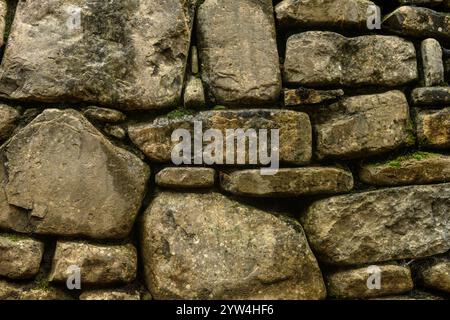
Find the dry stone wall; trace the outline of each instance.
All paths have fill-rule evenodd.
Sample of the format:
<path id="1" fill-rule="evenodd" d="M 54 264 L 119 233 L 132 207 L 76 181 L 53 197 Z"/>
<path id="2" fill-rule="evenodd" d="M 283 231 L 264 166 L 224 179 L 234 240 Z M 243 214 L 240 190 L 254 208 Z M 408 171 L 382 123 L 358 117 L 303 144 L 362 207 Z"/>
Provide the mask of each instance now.
<path id="1" fill-rule="evenodd" d="M 450 56 L 450 2 L 446 0 L 281 0 L 134 0 L 0 0 L 1 67 L 0 79 L 0 299 L 62 300 L 235 299 L 446 299 L 450 298 Z M 238 135 L 228 140 L 230 130 Z M 179 149 L 181 139 L 188 147 Z"/>

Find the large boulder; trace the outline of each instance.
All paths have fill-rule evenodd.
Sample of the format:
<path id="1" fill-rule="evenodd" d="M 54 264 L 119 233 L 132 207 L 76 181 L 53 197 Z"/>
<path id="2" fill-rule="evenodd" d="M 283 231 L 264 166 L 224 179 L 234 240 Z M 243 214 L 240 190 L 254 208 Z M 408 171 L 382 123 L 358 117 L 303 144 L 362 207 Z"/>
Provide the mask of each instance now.
<path id="1" fill-rule="evenodd" d="M 286 83 L 293 85 L 316 86 L 365 86 L 369 85 L 378 86 L 398 86 L 416 80 L 418 76 L 416 56 L 416 52 L 413 43 L 395 36 L 368 35 L 352 38 L 348 38 L 333 32 L 310 31 L 296 34 L 288 38 L 287 43 L 283 77 Z"/>
<path id="2" fill-rule="evenodd" d="M 125 109 L 152 109 L 176 105 L 181 97 L 185 70 L 189 49 L 193 12 L 190 1 L 177 0 L 127 1 L 55 0 L 19 1 L 13 26 L 0 72 L 0 96 L 27 101 L 59 102 L 64 101 L 79 101 L 103 104 Z"/>
<path id="3" fill-rule="evenodd" d="M 232 200 L 218 193 L 199 194 L 195 193 L 173 193 L 165 192 L 157 195 L 144 215 L 141 230 L 142 255 L 147 286 L 155 299 L 323 299 L 326 294 L 321 272 L 307 242 L 301 226 L 295 221 L 282 216 L 276 216 Z"/>
<path id="4" fill-rule="evenodd" d="M 332 264 L 343 265 L 361 264 L 403 259 L 412 259 L 426 257 L 445 252 L 450 249 L 450 244 L 448 240 L 450 229 L 450 217 L 447 212 L 450 205 L 450 183 L 425 186 L 413 186 L 379 190 L 339 196 L 317 201 L 313 203 L 301 220 L 311 245 L 319 260 Z"/>
<path id="5" fill-rule="evenodd" d="M 230 0 L 224 1 L 204 0 L 198 9 L 197 18 L 197 40 L 203 80 L 211 99 L 218 104 L 239 107 L 245 105 L 262 105 L 275 103 L 279 97 L 281 86 L 281 79 L 272 1 L 268 0 Z"/>
<path id="6" fill-rule="evenodd" d="M 15 230 L 64 236 L 83 236 L 95 238 L 123 238 L 130 232 L 144 196 L 149 173 L 149 167 L 133 154 L 114 145 L 109 141 L 77 111 L 67 110 L 47 109 L 13 137 L 1 148 L 6 166 L 0 171 L 5 178 L 3 182 L 4 194 L 0 194 L 1 205 L 8 210 L 0 215 L 1 219 L 0 224 Z M 20 212 L 17 208 L 27 209 L 29 213 Z"/>

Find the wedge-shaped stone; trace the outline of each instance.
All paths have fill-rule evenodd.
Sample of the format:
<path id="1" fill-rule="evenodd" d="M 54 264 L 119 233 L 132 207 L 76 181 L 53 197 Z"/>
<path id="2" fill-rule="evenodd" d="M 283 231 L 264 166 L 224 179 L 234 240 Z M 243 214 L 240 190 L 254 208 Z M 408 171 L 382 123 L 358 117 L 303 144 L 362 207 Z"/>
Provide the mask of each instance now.
<path id="1" fill-rule="evenodd" d="M 450 148 L 450 107 L 438 110 L 422 110 L 418 112 L 416 116 L 417 134 L 420 146 L 436 149 L 446 149 Z"/>
<path id="2" fill-rule="evenodd" d="M 414 184 L 422 184 L 435 183 L 450 182 L 450 157 L 448 156 L 431 153 L 421 152 L 417 152 L 412 154 L 399 157 L 384 163 L 366 164 L 362 166 L 359 174 L 362 181 L 368 184 L 382 186 L 390 186 Z"/>
<path id="3" fill-rule="evenodd" d="M 349 29 L 360 28 L 367 28 L 368 11 L 376 5 L 373 2 L 365 0 L 311 0 L 307 1 L 289 0 L 283 0 L 275 8 L 276 16 L 277 20 L 281 26 L 290 27 L 300 27 L 304 28 L 323 27 L 329 27 Z"/>
<path id="4" fill-rule="evenodd" d="M 181 97 L 184 75 L 189 48 L 193 11 L 189 1 L 179 0 L 126 1 L 74 0 L 31 0 L 19 2 L 12 30 L 0 73 L 0 96 L 27 101 L 59 102 L 64 101 L 80 101 L 112 106 L 124 109 L 150 109 L 166 107 L 178 104 Z"/>
<path id="5" fill-rule="evenodd" d="M 323 299 L 326 295 L 325 288 L 320 270 L 308 244 L 300 224 L 289 218 L 274 215 L 237 202 L 217 193 L 200 194 L 196 193 L 161 193 L 156 196 L 144 215 L 141 236 L 142 254 L 146 281 L 148 288 L 155 299 Z"/>
<path id="6" fill-rule="evenodd" d="M 435 39 L 430 38 L 425 40 L 421 44 L 421 50 L 423 73 L 423 82 L 425 87 L 427 87 L 443 85 L 445 81 L 444 76 L 444 71 L 443 54 L 441 46 L 439 42 Z"/>
<path id="7" fill-rule="evenodd" d="M 450 104 L 450 87 L 424 87 L 422 88 L 417 88 L 413 90 L 411 95 L 413 104 L 417 106 L 441 106 Z"/>
<path id="8" fill-rule="evenodd" d="M 174 188 L 209 188 L 214 186 L 216 174 L 214 168 L 188 167 L 167 167 L 162 170 L 157 174 L 155 178 L 156 184 L 163 187 Z"/>
<path id="9" fill-rule="evenodd" d="M 395 295 L 405 293 L 412 290 L 414 286 L 409 267 L 405 267 L 393 264 L 387 264 L 387 265 L 364 267 L 356 269 L 344 270 L 337 271 L 326 275 L 327 289 L 329 297 L 341 299 L 359 299 L 379 297 L 389 295 Z M 380 288 L 367 286 L 373 283 L 370 278 L 377 272 L 380 277 Z"/>
<path id="10" fill-rule="evenodd" d="M 221 172 L 220 176 L 222 189 L 237 195 L 251 196 L 256 197 L 280 197 L 299 196 L 321 194 L 336 194 L 350 191 L 353 187 L 353 177 L 351 172 L 343 169 L 330 167 L 307 167 L 303 168 L 295 168 L 279 169 L 275 175 L 261 175 L 260 170 L 246 170 L 227 172 Z"/>
<path id="11" fill-rule="evenodd" d="M 281 79 L 277 46 L 272 0 L 230 0 L 224 1 L 206 0 L 198 7 L 197 22 L 197 40 L 203 80 L 210 98 L 217 104 L 241 107 L 241 106 L 264 105 L 273 103 L 278 100 L 281 89 Z"/>
<path id="12" fill-rule="evenodd" d="M 66 236 L 85 236 L 95 238 L 123 238 L 130 232 L 143 198 L 149 173 L 149 167 L 132 153 L 115 146 L 110 142 L 78 112 L 73 110 L 65 110 L 47 109 L 13 137 L 2 148 L 7 167 L 0 170 L 6 178 L 4 182 L 4 197 L 0 194 L 2 205 L 7 211 L 1 214 L 0 225 L 4 225 L 14 230 Z M 13 209 L 9 205 L 29 210 L 29 214 Z"/>
<path id="13" fill-rule="evenodd" d="M 442 12 L 435 11 L 427 8 L 410 6 L 402 6 L 387 16 L 383 19 L 382 28 L 396 33 L 400 35 L 423 38 L 435 38 L 450 41 L 450 14 Z"/>
<path id="14" fill-rule="evenodd" d="M 223 133 L 224 146 L 226 147 L 226 131 L 241 129 L 245 131 L 253 129 L 258 133 L 260 129 L 267 129 L 270 136 L 270 129 L 279 129 L 279 157 L 281 162 L 293 164 L 306 164 L 310 162 L 312 150 L 312 130 L 308 115 L 304 113 L 285 110 L 273 110 L 258 109 L 237 111 L 233 110 L 200 112 L 194 116 L 184 116 L 179 118 L 161 117 L 150 123 L 145 123 L 130 125 L 128 129 L 129 135 L 133 143 L 137 145 L 151 160 L 161 162 L 170 162 L 173 149 L 179 143 L 171 141 L 172 133 L 177 129 L 187 129 L 194 138 L 194 123 L 201 123 L 203 131 L 210 129 L 216 129 Z M 223 149 L 224 161 L 226 164 L 226 148 Z M 211 142 L 204 142 L 205 147 Z M 249 154 L 247 146 L 247 155 Z"/>
<path id="15" fill-rule="evenodd" d="M 450 184 L 439 184 L 426 186 L 413 186 L 379 190 L 349 195 L 337 196 L 315 202 L 301 219 L 310 243 L 318 259 L 331 264 L 346 265 L 361 264 L 403 259 L 412 259 L 425 257 L 446 252 L 450 249 L 449 235 L 450 231 L 450 217 L 447 212 L 450 205 Z"/>
<path id="16" fill-rule="evenodd" d="M 119 283 L 129 283 L 135 279 L 137 270 L 137 253 L 135 248 L 132 244 L 124 245 L 100 245 L 81 242 L 74 242 L 58 241 L 56 248 L 49 280 L 57 282 L 64 282 L 75 272 L 69 267 L 74 266 L 79 267 L 81 278 L 81 283 L 88 285 L 105 285 Z"/>
<path id="17" fill-rule="evenodd" d="M 9 234 L 0 234 L 0 275 L 13 279 L 22 279 L 31 278 L 38 273 L 44 250 L 44 245 L 43 243 L 32 238 Z"/>
<path id="18" fill-rule="evenodd" d="M 292 85 L 319 86 L 337 85 L 350 86 L 365 86 L 369 85 L 380 86 L 398 86 L 416 80 L 418 76 L 416 57 L 416 53 L 413 43 L 395 36 L 385 36 L 375 35 L 347 38 L 339 34 L 331 32 L 310 31 L 294 35 L 288 38 L 284 68 L 284 78 L 285 82 Z"/>
<path id="19" fill-rule="evenodd" d="M 382 94 L 365 95 L 346 98 L 332 105 L 317 116 L 314 127 L 316 133 L 317 155 L 319 159 L 328 158 L 357 158 L 386 152 L 414 142 L 414 138 L 409 131 L 410 127 L 409 107 L 406 98 L 401 91 L 390 91 Z"/>

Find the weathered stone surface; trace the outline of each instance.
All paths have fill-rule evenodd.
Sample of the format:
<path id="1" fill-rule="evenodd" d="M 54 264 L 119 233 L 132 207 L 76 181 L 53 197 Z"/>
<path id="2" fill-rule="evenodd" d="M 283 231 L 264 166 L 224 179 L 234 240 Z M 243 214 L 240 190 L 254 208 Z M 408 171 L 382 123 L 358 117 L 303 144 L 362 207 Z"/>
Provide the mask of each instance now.
<path id="1" fill-rule="evenodd" d="M 71 296 L 61 289 L 49 286 L 42 287 L 33 283 L 29 284 L 21 284 L 4 281 L 0 279 L 0 300 L 72 300 Z"/>
<path id="2" fill-rule="evenodd" d="M 303 168 L 295 168 L 279 169 L 275 175 L 261 175 L 260 170 L 244 170 L 228 172 L 221 172 L 220 177 L 222 189 L 237 195 L 260 197 L 279 197 L 300 196 L 320 194 L 336 194 L 350 191 L 353 187 L 353 177 L 351 172 L 343 169 L 330 167 L 307 167 Z"/>
<path id="3" fill-rule="evenodd" d="M 346 98 L 331 106 L 317 117 L 314 127 L 317 138 L 317 155 L 318 159 L 331 158 L 357 158 L 386 152 L 413 142 L 411 134 L 408 130 L 410 120 L 408 103 L 403 93 L 399 91 L 390 91 L 382 94 L 365 95 Z"/>
<path id="4" fill-rule="evenodd" d="M 197 40 L 203 80 L 209 96 L 216 104 L 240 107 L 244 105 L 262 105 L 274 103 L 278 100 L 281 89 L 281 79 L 277 46 L 272 0 L 228 0 L 224 2 L 213 0 L 206 0 L 198 7 Z"/>
<path id="5" fill-rule="evenodd" d="M 0 95 L 11 99 L 42 101 L 46 102 L 79 101 L 111 106 L 124 109 L 152 109 L 176 105 L 181 98 L 184 74 L 189 48 L 193 12 L 189 1 L 175 0 L 133 1 L 49 0 L 19 1 L 12 31 L 0 72 Z"/>
<path id="6" fill-rule="evenodd" d="M 44 250 L 44 245 L 43 243 L 32 238 L 6 234 L 0 234 L 0 275 L 13 279 L 24 279 L 31 278 L 38 273 Z"/>
<path id="7" fill-rule="evenodd" d="M 15 108 L 2 104 L 0 104 L 0 141 L 6 140 L 10 135 L 13 130 L 16 126 L 16 123 L 20 116 L 20 114 Z M 1 16 L 0 19 L 1 21 Z"/>
<path id="8" fill-rule="evenodd" d="M 84 236 L 96 238 L 123 238 L 130 232 L 144 195 L 147 180 L 149 176 L 149 168 L 136 156 L 129 152 L 115 146 L 110 142 L 78 112 L 73 110 L 65 110 L 47 109 L 13 137 L 3 148 L 7 165 L 3 175 L 8 178 L 4 188 L 7 203 L 31 211 L 25 215 L 9 209 L 2 224 L 13 224 L 13 230 L 24 228 L 35 233 L 71 236 Z M 3 202 L 2 206 L 10 207 Z"/>
<path id="9" fill-rule="evenodd" d="M 387 36 L 373 35 L 348 38 L 333 32 L 310 31 L 290 36 L 287 41 L 286 55 L 284 67 L 284 79 L 286 83 L 294 85 L 317 86 L 337 85 L 350 86 L 364 86 L 371 85 L 394 86 L 401 85 L 417 79 L 418 75 L 415 49 L 412 43 L 408 41 L 395 36 Z"/>
<path id="10" fill-rule="evenodd" d="M 127 290 L 112 290 L 105 289 L 101 290 L 94 290 L 83 292 L 78 299 L 83 300 L 97 300 L 95 301 L 104 300 L 140 300 L 139 292 L 135 291 Z"/>
<path id="11" fill-rule="evenodd" d="M 297 222 L 288 218 L 271 214 L 239 203 L 217 193 L 200 194 L 194 193 L 159 193 L 145 213 L 141 230 L 142 255 L 145 269 L 146 284 L 155 299 L 323 299 L 326 294 L 320 270 L 307 242 L 301 227 Z"/>
<path id="12" fill-rule="evenodd" d="M 442 12 L 439 12 L 426 8 L 410 6 L 402 6 L 387 16 L 383 19 L 382 28 L 401 35 L 423 38 L 434 38 L 446 40 L 450 40 L 450 14 Z"/>
<path id="13" fill-rule="evenodd" d="M 279 157 L 281 162 L 300 165 L 310 163 L 312 148 L 312 131 L 309 118 L 306 113 L 284 110 L 274 110 L 258 109 L 256 110 L 225 110 L 200 112 L 194 116 L 185 116 L 175 119 L 164 117 L 157 118 L 153 123 L 142 123 L 129 126 L 128 132 L 131 139 L 151 160 L 159 162 L 171 162 L 171 151 L 178 142 L 172 142 L 171 137 L 174 130 L 180 128 L 187 129 L 194 137 L 194 121 L 202 122 L 203 131 L 210 129 L 216 129 L 222 132 L 225 140 L 227 129 L 233 130 L 240 129 L 253 129 L 257 131 L 261 129 L 279 129 Z M 227 151 L 224 149 L 224 158 Z"/>
<path id="14" fill-rule="evenodd" d="M 184 107 L 192 109 L 200 109 L 204 107 L 206 103 L 205 98 L 205 94 L 202 81 L 200 78 L 195 77 L 191 77 L 187 82 L 186 87 L 184 93 Z"/>
<path id="15" fill-rule="evenodd" d="M 440 106 L 450 104 L 450 87 L 424 87 L 422 88 L 417 88 L 413 90 L 411 95 L 413 104 L 417 106 L 433 106 L 435 105 Z"/>
<path id="16" fill-rule="evenodd" d="M 396 159 L 388 161 L 384 163 L 366 164 L 362 166 L 359 174 L 362 181 L 368 184 L 382 186 L 391 186 L 413 184 L 422 184 L 435 183 L 450 182 L 450 156 L 422 152 L 418 152 L 413 154 L 400 157 Z"/>
<path id="17" fill-rule="evenodd" d="M 375 300 L 425 300 L 443 300 L 443 298 L 423 291 L 415 290 L 406 295 L 402 295 L 390 296 L 372 299 Z"/>
<path id="18" fill-rule="evenodd" d="M 211 168 L 191 167 L 167 167 L 162 170 L 157 174 L 155 178 L 156 184 L 163 187 L 174 188 L 206 188 L 213 187 L 215 182 L 215 170 Z"/>
<path id="19" fill-rule="evenodd" d="M 403 5 L 411 5 L 428 6 L 432 6 L 430 7 L 436 6 L 442 4 L 448 0 L 399 0 L 398 2 Z"/>
<path id="20" fill-rule="evenodd" d="M 275 6 L 276 18 L 281 26 L 290 27 L 312 28 L 317 27 L 334 27 L 347 29 L 362 28 L 367 28 L 368 9 L 376 4 L 366 0 L 311 0 L 307 1 L 289 0 L 284 0 Z"/>
<path id="21" fill-rule="evenodd" d="M 418 276 L 422 284 L 430 288 L 450 293 L 450 259 L 436 259 L 436 260 L 421 268 L 418 273 Z"/>
<path id="22" fill-rule="evenodd" d="M 83 115 L 89 119 L 95 121 L 109 123 L 117 123 L 122 122 L 126 120 L 126 116 L 121 112 L 117 110 L 105 108 L 93 107 L 88 107 L 83 111 Z"/>
<path id="23" fill-rule="evenodd" d="M 326 275 L 327 291 L 330 297 L 342 299 L 359 299 L 379 297 L 389 295 L 393 295 L 405 293 L 412 290 L 414 286 L 409 267 L 405 267 L 393 264 L 377 266 L 380 272 L 381 288 L 370 288 L 367 283 L 372 284 L 369 279 L 373 272 L 371 268 L 366 267 L 355 269 L 337 271 Z"/>
<path id="24" fill-rule="evenodd" d="M 127 134 L 126 130 L 120 126 L 116 125 L 105 125 L 103 129 L 106 134 L 112 137 L 123 140 L 124 139 L 126 138 Z"/>
<path id="25" fill-rule="evenodd" d="M 423 71 L 424 79 L 423 79 L 425 87 L 429 87 L 442 85 L 445 81 L 444 74 L 444 66 L 442 56 L 443 56 L 442 49 L 438 41 L 434 39 L 430 38 L 425 40 L 421 44 L 421 51 Z"/>
<path id="26" fill-rule="evenodd" d="M 439 110 L 422 110 L 418 112 L 416 116 L 417 134 L 420 146 L 438 149 L 443 149 L 450 148 L 450 107 Z"/>
<path id="27" fill-rule="evenodd" d="M 284 89 L 284 100 L 285 106 L 313 105 L 322 103 L 327 102 L 338 99 L 344 95 L 344 91 L 340 89 L 338 90 L 318 90 L 303 88 L 297 89 Z"/>
<path id="28" fill-rule="evenodd" d="M 450 184 L 439 184 L 437 185 L 400 187 L 333 197 L 315 202 L 301 219 L 310 243 L 319 260 L 329 263 L 342 265 L 372 263 L 394 260 L 420 258 L 442 253 L 450 249 L 450 244 L 448 240 L 450 229 L 450 217 L 447 212 L 450 205 Z"/>
<path id="29" fill-rule="evenodd" d="M 6 24 L 7 7 L 7 3 L 6 0 L 0 0 L 0 47 L 3 46 L 4 42 L 4 36 Z"/>
<path id="30" fill-rule="evenodd" d="M 51 273 L 49 277 L 49 281 L 62 282 L 66 282 L 73 272 L 69 267 L 74 265 L 79 267 L 81 272 L 81 283 L 88 285 L 101 285 L 121 283 L 129 283 L 135 279 L 137 270 L 137 253 L 135 248 L 132 244 L 122 245 L 102 245 L 90 244 L 82 242 L 76 242 L 58 241 L 54 255 Z"/>
<path id="31" fill-rule="evenodd" d="M 192 46 L 191 49 L 191 58 L 190 60 L 191 72 L 194 76 L 195 75 L 199 74 L 199 63 L 198 50 L 196 46 Z"/>

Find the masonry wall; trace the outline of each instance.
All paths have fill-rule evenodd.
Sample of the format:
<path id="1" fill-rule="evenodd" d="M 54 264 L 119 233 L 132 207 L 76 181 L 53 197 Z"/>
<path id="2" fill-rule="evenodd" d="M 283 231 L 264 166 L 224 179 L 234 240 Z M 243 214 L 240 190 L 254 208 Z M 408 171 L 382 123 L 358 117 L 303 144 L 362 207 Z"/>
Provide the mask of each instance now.
<path id="1" fill-rule="evenodd" d="M 450 0 L 306 0 L 226 0 L 183 1 L 179 0 L 101 1 L 89 0 L 0 0 L 0 33 L 4 34 L 1 53 L 0 82 L 0 299 L 360 299 L 448 299 L 450 291 L 450 48 Z M 246 156 L 238 162 L 234 146 L 226 147 L 226 130 L 256 130 L 258 158 L 252 159 L 250 145 L 246 145 Z M 260 170 L 271 166 L 261 158 L 264 129 L 269 136 L 268 147 L 276 146 L 271 155 L 278 154 L 279 168 L 272 162 L 275 172 Z M 192 141 L 188 153 L 174 152 L 181 141 Z"/>

